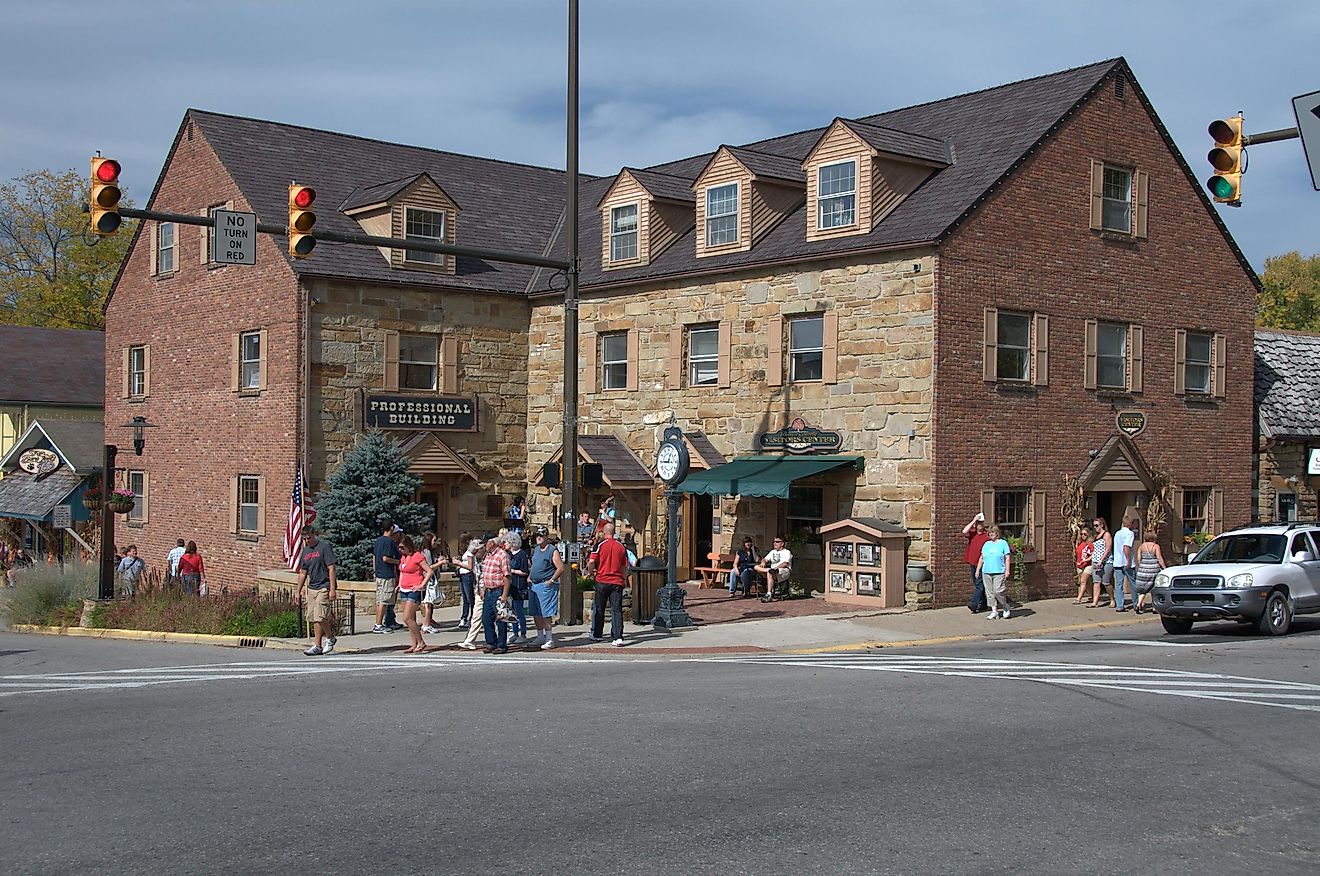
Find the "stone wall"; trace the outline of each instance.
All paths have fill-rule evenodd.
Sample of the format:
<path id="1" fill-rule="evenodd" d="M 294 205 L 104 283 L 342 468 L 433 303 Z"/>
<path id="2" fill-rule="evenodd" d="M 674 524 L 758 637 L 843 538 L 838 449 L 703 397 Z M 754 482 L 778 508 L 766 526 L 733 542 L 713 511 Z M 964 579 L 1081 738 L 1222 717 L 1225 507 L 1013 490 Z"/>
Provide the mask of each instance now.
<path id="1" fill-rule="evenodd" d="M 1309 478 L 1305 475 L 1307 452 L 1310 445 L 1305 442 L 1280 441 L 1272 442 L 1262 439 L 1261 451 L 1255 456 L 1257 477 L 1254 518 L 1262 522 L 1271 522 L 1277 519 L 1276 499 L 1279 492 L 1287 491 L 1296 493 L 1297 509 L 1296 519 L 1313 521 L 1320 518 L 1317 500 L 1316 478 Z"/>

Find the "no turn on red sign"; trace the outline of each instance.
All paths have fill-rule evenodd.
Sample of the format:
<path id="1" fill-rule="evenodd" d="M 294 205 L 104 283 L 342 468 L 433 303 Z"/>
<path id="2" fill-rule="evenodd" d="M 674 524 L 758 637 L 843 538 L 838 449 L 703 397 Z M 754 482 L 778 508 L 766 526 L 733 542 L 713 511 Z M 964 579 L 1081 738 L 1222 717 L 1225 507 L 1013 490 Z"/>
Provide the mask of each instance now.
<path id="1" fill-rule="evenodd" d="M 233 264 L 256 265 L 257 217 L 255 213 L 215 210 L 214 215 L 214 223 L 212 260 L 221 264 Z"/>

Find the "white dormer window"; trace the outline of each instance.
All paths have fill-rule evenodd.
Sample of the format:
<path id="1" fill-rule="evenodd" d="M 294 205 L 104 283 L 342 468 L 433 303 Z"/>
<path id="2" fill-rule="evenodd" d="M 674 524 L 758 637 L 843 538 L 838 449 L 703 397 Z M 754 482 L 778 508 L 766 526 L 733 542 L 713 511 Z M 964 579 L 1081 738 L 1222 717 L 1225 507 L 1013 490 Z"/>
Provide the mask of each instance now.
<path id="1" fill-rule="evenodd" d="M 612 208 L 610 223 L 610 257 L 612 262 L 632 260 L 638 258 L 638 204 L 630 204 Z"/>
<path id="2" fill-rule="evenodd" d="M 820 166 L 818 171 L 819 229 L 826 229 L 847 227 L 856 224 L 856 187 L 857 165 L 855 160 Z"/>
<path id="3" fill-rule="evenodd" d="M 738 215 L 739 187 L 737 183 L 708 188 L 706 195 L 706 222 L 707 246 L 712 247 L 737 243 L 739 238 L 738 229 Z"/>
<path id="4" fill-rule="evenodd" d="M 405 207 L 405 240 L 423 240 L 438 243 L 444 243 L 444 225 L 445 215 L 443 211 Z M 408 262 L 431 264 L 443 264 L 445 256 L 436 252 L 406 249 L 404 259 Z"/>

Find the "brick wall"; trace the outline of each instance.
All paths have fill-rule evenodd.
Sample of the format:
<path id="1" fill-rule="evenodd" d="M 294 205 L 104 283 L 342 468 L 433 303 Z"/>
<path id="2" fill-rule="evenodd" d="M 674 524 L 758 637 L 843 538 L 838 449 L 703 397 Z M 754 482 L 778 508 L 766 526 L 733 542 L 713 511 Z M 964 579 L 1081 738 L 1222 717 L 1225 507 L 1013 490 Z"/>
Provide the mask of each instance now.
<path id="1" fill-rule="evenodd" d="M 1047 491 L 1047 557 L 1032 570 L 1032 592 L 1064 595 L 1073 586 L 1071 547 L 1059 510 L 1062 476 L 1081 474 L 1094 450 L 1115 432 L 1115 408 L 1140 407 L 1149 423 L 1135 442 L 1149 466 L 1169 473 L 1175 484 L 1223 488 L 1226 526 L 1246 523 L 1251 513 L 1251 477 L 1254 287 L 1129 83 L 1124 99 L 1107 83 L 942 246 L 937 265 L 933 560 L 937 605 L 953 605 L 967 600 L 968 588 L 960 529 L 979 508 L 982 488 L 1026 485 Z M 988 305 L 1050 315 L 1049 384 L 1035 389 L 1015 392 L 982 380 L 983 308 Z M 1144 326 L 1144 392 L 1130 396 L 1083 389 L 1084 320 L 1093 318 L 1135 322 Z M 1089 230 L 1090 159 L 1134 166 L 1149 173 L 1149 238 L 1141 240 Z M 1174 331 L 1179 328 L 1216 332 L 1226 335 L 1226 398 L 1196 404 L 1173 394 Z"/>

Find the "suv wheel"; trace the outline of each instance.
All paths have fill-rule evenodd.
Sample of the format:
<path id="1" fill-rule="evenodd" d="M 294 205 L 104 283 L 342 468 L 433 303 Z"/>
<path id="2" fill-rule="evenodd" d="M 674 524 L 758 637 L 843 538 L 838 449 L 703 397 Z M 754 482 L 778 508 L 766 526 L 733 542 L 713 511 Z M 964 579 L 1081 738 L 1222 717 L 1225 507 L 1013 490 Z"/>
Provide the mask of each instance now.
<path id="1" fill-rule="evenodd" d="M 1177 635 L 1187 634 L 1191 632 L 1193 625 L 1192 621 L 1179 618 L 1169 617 L 1161 617 L 1161 622 L 1166 633 Z"/>
<path id="2" fill-rule="evenodd" d="M 1292 610 L 1287 596 L 1281 591 L 1275 590 L 1267 598 L 1263 613 L 1256 623 L 1257 630 L 1260 634 L 1279 636 L 1286 634 L 1291 626 L 1292 616 Z"/>

